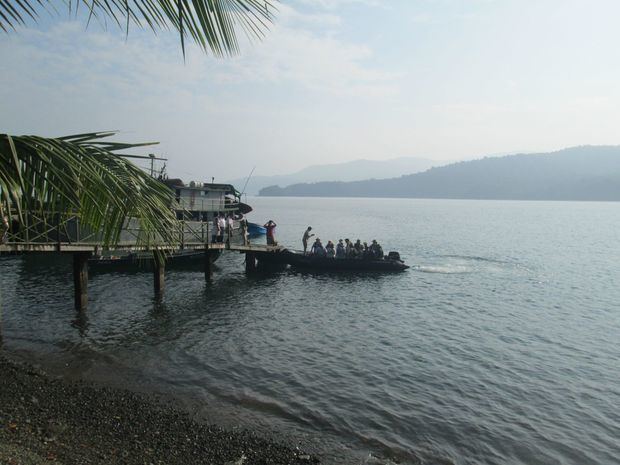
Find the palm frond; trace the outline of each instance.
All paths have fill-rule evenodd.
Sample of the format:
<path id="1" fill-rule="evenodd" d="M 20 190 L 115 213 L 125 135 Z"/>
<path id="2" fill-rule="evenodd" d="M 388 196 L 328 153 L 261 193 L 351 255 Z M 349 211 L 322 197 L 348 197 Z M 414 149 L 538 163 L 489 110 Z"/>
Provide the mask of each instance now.
<path id="1" fill-rule="evenodd" d="M 261 38 L 271 22 L 276 0 L 62 0 L 67 11 L 72 14 L 77 14 L 80 8 L 85 8 L 88 12 L 88 23 L 92 18 L 109 19 L 129 33 L 130 23 L 140 28 L 145 27 L 155 31 L 172 29 L 178 31 L 182 48 L 185 54 L 185 39 L 191 39 L 205 51 L 210 51 L 218 56 L 229 55 L 238 52 L 237 28 L 243 29 L 250 38 Z M 0 28 L 6 32 L 31 20 L 36 22 L 41 11 L 51 12 L 55 10 L 52 0 L 0 0 Z"/>
<path id="2" fill-rule="evenodd" d="M 35 215 L 39 218 L 49 218 L 51 214 L 73 214 L 79 217 L 80 223 L 97 232 L 103 246 L 111 247 L 118 243 L 121 232 L 129 217 L 138 222 L 139 235 L 137 245 L 150 246 L 164 243 L 175 246 L 178 241 L 178 222 L 172 209 L 173 195 L 169 188 L 143 171 L 138 166 L 113 152 L 145 144 L 134 144 L 113 143 L 100 140 L 114 133 L 104 132 L 53 138 L 0 134 L 0 210 L 18 222 L 27 224 L 28 215 Z"/>

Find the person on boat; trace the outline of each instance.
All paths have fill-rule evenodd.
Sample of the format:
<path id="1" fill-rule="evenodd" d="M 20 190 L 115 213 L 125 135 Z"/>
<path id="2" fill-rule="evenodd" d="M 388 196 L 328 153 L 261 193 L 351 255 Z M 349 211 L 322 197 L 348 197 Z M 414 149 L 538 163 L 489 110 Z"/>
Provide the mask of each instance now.
<path id="1" fill-rule="evenodd" d="M 326 251 L 319 238 L 317 238 L 314 243 L 311 249 L 311 255 L 315 256 L 316 257 L 325 257 L 326 255 Z"/>
<path id="2" fill-rule="evenodd" d="M 363 253 L 363 247 L 360 239 L 357 239 L 357 240 L 354 245 L 354 247 L 358 256 L 361 256 Z"/>
<path id="3" fill-rule="evenodd" d="M 378 244 L 376 240 L 373 240 L 370 249 L 372 253 L 372 257 L 375 259 L 383 259 L 384 255 L 382 247 Z"/>
<path id="4" fill-rule="evenodd" d="M 345 253 L 346 257 L 350 257 L 352 253 L 353 247 L 353 245 L 351 241 L 347 238 L 345 240 Z"/>
<path id="5" fill-rule="evenodd" d="M 372 259 L 373 257 L 372 253 L 369 247 L 368 246 L 367 242 L 364 242 L 363 245 L 363 249 L 362 258 L 365 259 Z"/>
<path id="6" fill-rule="evenodd" d="M 344 247 L 343 239 L 341 239 L 338 242 L 337 246 L 336 244 L 336 258 L 345 258 L 346 256 L 345 245 Z"/>
<path id="7" fill-rule="evenodd" d="M 267 245 L 277 245 L 276 241 L 275 240 L 275 229 L 277 225 L 273 220 L 269 220 L 264 226 L 266 230 Z"/>
<path id="8" fill-rule="evenodd" d="M 335 258 L 336 254 L 335 247 L 332 241 L 330 239 L 325 247 L 326 252 L 326 256 L 329 258 Z"/>
<path id="9" fill-rule="evenodd" d="M 313 227 L 309 226 L 308 227 L 304 233 L 302 238 L 303 250 L 304 255 L 306 255 L 308 243 L 309 238 L 314 236 L 315 235 L 310 233 Z"/>

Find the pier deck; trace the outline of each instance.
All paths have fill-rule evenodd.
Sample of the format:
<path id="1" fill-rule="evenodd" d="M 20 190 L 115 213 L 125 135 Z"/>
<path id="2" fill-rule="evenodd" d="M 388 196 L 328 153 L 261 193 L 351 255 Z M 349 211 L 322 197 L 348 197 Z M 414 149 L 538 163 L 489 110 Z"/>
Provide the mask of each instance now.
<path id="1" fill-rule="evenodd" d="M 70 253 L 73 257 L 74 289 L 76 309 L 84 309 L 87 303 L 88 259 L 93 256 L 112 251 L 122 253 L 156 251 L 188 250 L 203 251 L 205 255 L 204 264 L 205 280 L 212 280 L 213 270 L 211 254 L 223 251 L 235 251 L 246 255 L 245 266 L 248 273 L 256 270 L 256 260 L 261 255 L 280 252 L 284 248 L 276 245 L 252 244 L 244 244 L 238 233 L 225 237 L 225 241 L 215 242 L 208 222 L 179 221 L 178 241 L 173 244 L 153 240 L 150 246 L 145 246 L 143 241 L 139 240 L 141 232 L 134 221 L 128 220 L 127 225 L 121 232 L 119 241 L 111 246 L 106 246 L 98 233 L 89 230 L 81 225 L 78 217 L 71 215 L 50 214 L 43 218 L 31 215 L 28 222 L 17 230 L 10 229 L 0 246 L 0 254 L 57 253 Z M 155 259 L 154 274 L 154 291 L 160 295 L 164 289 L 164 275 L 165 263 Z"/>
<path id="2" fill-rule="evenodd" d="M 31 243 L 21 242 L 8 242 L 4 244 L 0 244 L 0 253 L 59 252 L 69 253 L 84 252 L 96 253 L 107 250 L 114 250 L 130 252 L 134 251 L 159 250 L 175 250 L 179 249 L 190 250 L 228 250 L 242 252 L 261 252 L 265 253 L 274 252 L 278 252 L 284 249 L 282 246 L 276 246 L 260 244 L 252 244 L 248 245 L 238 244 L 216 243 L 186 243 L 181 246 L 159 245 L 149 248 L 142 246 L 138 246 L 134 243 L 120 243 L 112 247 L 104 248 L 100 244 L 86 243 L 55 242 L 47 243 L 35 242 Z"/>

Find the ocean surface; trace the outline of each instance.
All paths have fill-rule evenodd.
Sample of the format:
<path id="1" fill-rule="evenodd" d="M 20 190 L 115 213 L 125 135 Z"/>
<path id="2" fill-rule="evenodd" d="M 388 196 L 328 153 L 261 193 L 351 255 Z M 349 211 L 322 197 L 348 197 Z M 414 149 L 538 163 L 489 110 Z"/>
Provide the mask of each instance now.
<path id="1" fill-rule="evenodd" d="M 253 428 L 287 441 L 295 441 L 322 454 L 324 463 L 413 464 L 620 464 L 620 203 L 469 201 L 445 200 L 252 198 L 247 201 L 255 207 L 249 221 L 276 220 L 278 242 L 299 248 L 303 232 L 309 224 L 323 241 L 343 238 L 381 241 L 386 251 L 397 250 L 412 269 L 398 274 L 315 274 L 290 271 L 246 277 L 241 254 L 226 253 L 218 260 L 213 283 L 206 284 L 201 271 L 168 271 L 165 294 L 162 299 L 154 298 L 150 273 L 92 274 L 89 285 L 89 310 L 79 317 L 73 309 L 71 261 L 45 258 L 0 258 L 0 286 L 2 313 L 2 342 L 4 350 L 42 363 L 59 372 L 177 396 L 200 416 L 229 427 Z"/>

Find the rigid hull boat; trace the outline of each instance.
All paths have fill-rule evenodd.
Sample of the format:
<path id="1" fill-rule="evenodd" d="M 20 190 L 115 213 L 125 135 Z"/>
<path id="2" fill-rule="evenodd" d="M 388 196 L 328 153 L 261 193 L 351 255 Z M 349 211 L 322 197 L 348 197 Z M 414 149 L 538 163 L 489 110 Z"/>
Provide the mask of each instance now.
<path id="1" fill-rule="evenodd" d="M 334 271 L 357 272 L 388 272 L 403 271 L 409 268 L 401 259 L 397 252 L 390 252 L 384 259 L 356 258 L 339 258 L 319 257 L 311 255 L 307 255 L 300 251 L 286 249 L 276 254 L 272 254 L 263 258 L 267 262 L 290 265 L 292 268 L 316 271 Z"/>

